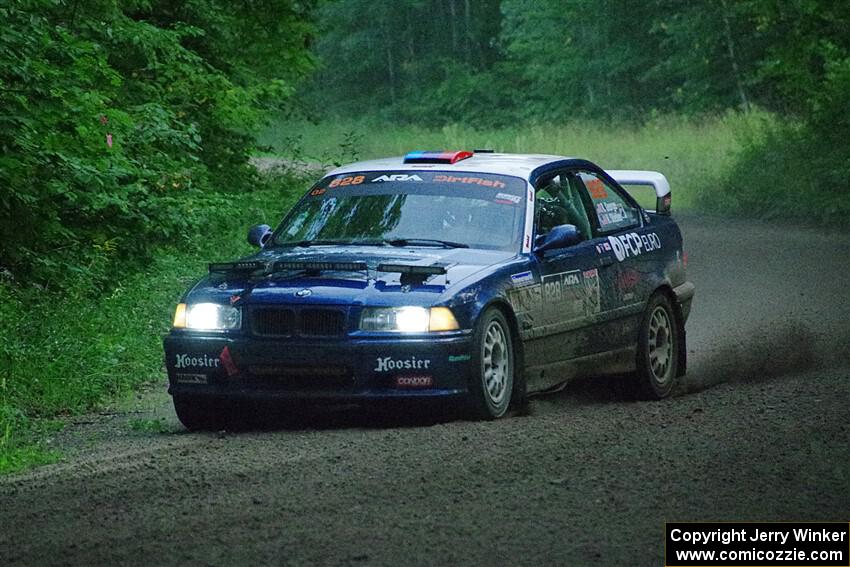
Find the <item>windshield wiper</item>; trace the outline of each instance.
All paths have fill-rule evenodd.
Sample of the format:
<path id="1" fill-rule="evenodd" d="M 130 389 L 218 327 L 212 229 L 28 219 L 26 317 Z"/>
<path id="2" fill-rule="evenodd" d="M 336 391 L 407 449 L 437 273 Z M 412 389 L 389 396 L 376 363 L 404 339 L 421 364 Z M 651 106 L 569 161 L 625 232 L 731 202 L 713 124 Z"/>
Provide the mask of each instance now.
<path id="1" fill-rule="evenodd" d="M 342 245 L 365 246 L 384 246 L 388 245 L 396 247 L 415 246 L 434 246 L 450 248 L 469 248 L 469 245 L 463 243 L 444 240 L 423 238 L 394 238 L 390 239 L 318 239 L 279 243 L 282 246 L 307 247 L 321 245 Z"/>
<path id="2" fill-rule="evenodd" d="M 468 244 L 444 240 L 421 238 L 395 238 L 383 241 L 392 246 L 400 247 L 421 245 L 422 246 L 440 246 L 450 248 L 469 248 Z"/>
<path id="3" fill-rule="evenodd" d="M 349 245 L 372 246 L 379 246 L 386 245 L 387 241 L 380 239 L 362 239 L 358 240 L 344 239 L 315 239 L 311 240 L 305 240 L 294 242 L 287 242 L 282 244 L 298 247 L 307 247 L 315 245 Z"/>

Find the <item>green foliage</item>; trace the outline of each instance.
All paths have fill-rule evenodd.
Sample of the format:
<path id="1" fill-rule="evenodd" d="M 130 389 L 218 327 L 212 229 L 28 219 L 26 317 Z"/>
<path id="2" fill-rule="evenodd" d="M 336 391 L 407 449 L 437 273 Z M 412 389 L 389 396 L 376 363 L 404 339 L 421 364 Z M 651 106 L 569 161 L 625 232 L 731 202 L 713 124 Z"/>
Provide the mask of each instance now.
<path id="1" fill-rule="evenodd" d="M 33 281 L 61 288 L 100 287 L 120 270 L 135 267 L 161 245 L 190 242 L 195 233 L 207 224 L 209 213 L 224 203 L 221 192 L 243 192 L 257 181 L 247 162 L 255 131 L 270 108 L 280 108 L 312 63 L 304 45 L 310 32 L 308 16 L 311 3 L 293 3 L 283 0 L 252 1 L 233 5 L 213 0 L 196 0 L 176 6 L 167 1 L 99 0 L 87 3 L 57 0 L 17 0 L 0 7 L 0 113 L 0 266 L 20 281 Z"/>
<path id="2" fill-rule="evenodd" d="M 507 106 L 524 119 L 547 120 L 562 120 L 584 115 L 588 116 L 634 120 L 642 112 L 665 106 L 663 99 L 664 85 L 645 78 L 650 69 L 665 57 L 656 17 L 663 12 L 652 2 L 621 2 L 606 0 L 587 2 L 547 0 L 532 3 L 524 0 L 503 0 L 501 4 L 504 20 L 502 38 L 506 58 L 501 68 L 504 81 L 519 84 Z"/>
<path id="3" fill-rule="evenodd" d="M 636 121 L 656 112 L 695 114 L 735 108 L 747 110 L 754 105 L 772 111 L 790 111 L 807 116 L 822 102 L 832 66 L 848 56 L 850 14 L 843 0 L 803 0 L 795 3 L 770 0 L 655 0 L 644 2 L 613 0 L 498 0 L 407 0 L 400 2 L 367 3 L 363 0 L 342 0 L 325 4 L 319 14 L 320 34 L 314 50 L 324 65 L 309 93 L 321 101 L 321 111 L 365 112 L 432 125 L 460 122 L 488 125 L 509 123 L 518 119 L 561 120 L 584 116 Z"/>
<path id="4" fill-rule="evenodd" d="M 29 468 L 42 465 L 50 464 L 58 461 L 60 457 L 58 452 L 44 449 L 40 444 L 26 444 L 21 446 L 11 447 L 7 446 L 7 440 L 0 437 L 0 474 L 7 474 L 20 471 Z"/>
<path id="5" fill-rule="evenodd" d="M 89 411 L 106 400 L 119 398 L 140 384 L 162 380 L 162 337 L 169 329 L 174 307 L 183 291 L 206 270 L 206 262 L 227 260 L 250 253 L 252 249 L 244 240 L 248 226 L 261 222 L 276 223 L 309 182 L 299 177 L 285 176 L 264 184 L 254 191 L 243 196 L 236 205 L 220 208 L 209 216 L 202 237 L 195 240 L 193 248 L 160 248 L 145 268 L 117 279 L 108 291 L 99 296 L 41 291 L 0 281 L 0 326 L 4 331 L 4 339 L 0 344 L 0 472 L 14 470 L 50 457 L 39 444 L 46 418 Z"/>
<path id="6" fill-rule="evenodd" d="M 37 444 L 44 417 L 84 411 L 161 374 L 161 334 L 166 331 L 174 302 L 188 282 L 187 275 L 201 273 L 204 261 L 245 250 L 225 243 L 244 242 L 245 213 L 257 214 L 271 202 L 280 215 L 283 196 L 260 178 L 248 162 L 256 133 L 269 114 L 288 107 L 296 84 L 314 65 L 306 46 L 312 34 L 313 0 L 248 0 L 236 3 L 219 0 L 192 0 L 177 3 L 166 0 L 9 0 L 0 4 L 0 323 L 0 470 L 16 469 L 46 456 Z"/>
<path id="7" fill-rule="evenodd" d="M 699 203 L 712 209 L 769 216 L 792 215 L 801 201 L 815 205 L 814 219 L 846 220 L 850 198 L 850 112 L 850 14 L 846 0 L 654 0 L 634 3 L 621 0 L 480 0 L 410 0 L 380 3 L 381 9 L 370 11 L 363 0 L 342 0 L 324 5 L 319 15 L 320 34 L 315 51 L 324 69 L 303 93 L 318 103 L 313 111 L 333 118 L 369 115 L 384 129 L 387 122 L 457 130 L 472 127 L 467 139 L 492 130 L 516 132 L 516 139 L 529 141 L 525 134 L 534 127 L 506 128 L 515 124 L 538 125 L 556 133 L 582 122 L 631 124 L 636 129 L 658 123 L 658 116 L 687 116 L 698 120 L 739 110 L 751 115 L 740 120 L 738 167 L 728 168 L 729 176 L 702 187 Z M 413 147 L 451 147 L 416 143 L 422 133 L 413 128 L 397 153 Z M 816 172 L 817 184 L 799 182 L 801 168 Z M 580 132 L 564 153 L 575 156 L 584 142 Z M 534 148 L 507 142 L 495 147 L 525 152 Z M 557 153 L 558 142 L 552 138 L 537 151 Z M 398 127 L 377 135 L 380 141 L 399 134 Z M 685 147 L 702 147 L 701 141 L 684 141 Z M 369 13 L 366 27 L 355 15 Z M 784 119 L 764 118 L 767 112 Z M 742 185 L 741 178 L 756 178 Z"/>
<path id="8" fill-rule="evenodd" d="M 736 153 L 733 165 L 717 186 L 701 188 L 696 201 L 700 208 L 730 215 L 775 219 L 784 218 L 794 222 L 822 227 L 847 227 L 850 217 L 850 160 L 846 151 L 846 144 L 833 139 L 815 124 L 781 122 L 771 115 L 759 115 L 753 117 L 737 134 L 740 151 Z"/>
<path id="9" fill-rule="evenodd" d="M 330 105 L 347 114 L 386 110 L 386 117 L 420 119 L 424 116 L 413 109 L 422 100 L 419 95 L 424 94 L 429 104 L 453 108 L 460 97 L 452 89 L 443 89 L 452 99 L 448 101 L 433 101 L 433 88 L 445 82 L 456 84 L 459 74 L 473 74 L 489 69 L 499 57 L 499 47 L 494 38 L 498 37 L 501 18 L 498 0 L 346 0 L 324 3 L 319 12 L 320 33 L 313 52 L 324 62 L 305 96 L 312 101 L 311 108 L 316 113 Z"/>
<path id="10" fill-rule="evenodd" d="M 136 418 L 138 419 L 131 419 L 128 423 L 129 428 L 134 431 L 159 434 L 171 433 L 173 431 L 172 427 L 163 418 L 155 419 L 147 418 L 149 419 Z"/>
<path id="11" fill-rule="evenodd" d="M 396 115 L 405 122 L 424 124 L 434 124 L 433 117 L 437 116 L 441 119 L 435 122 L 444 124 L 462 123 L 479 125 L 501 125 L 502 115 L 493 113 L 492 109 L 498 107 L 504 94 L 499 77 L 493 71 L 482 71 L 476 72 L 465 64 L 446 59 L 441 67 L 439 74 L 435 74 L 435 87 L 422 89 L 410 95 L 406 105 L 398 108 Z"/>

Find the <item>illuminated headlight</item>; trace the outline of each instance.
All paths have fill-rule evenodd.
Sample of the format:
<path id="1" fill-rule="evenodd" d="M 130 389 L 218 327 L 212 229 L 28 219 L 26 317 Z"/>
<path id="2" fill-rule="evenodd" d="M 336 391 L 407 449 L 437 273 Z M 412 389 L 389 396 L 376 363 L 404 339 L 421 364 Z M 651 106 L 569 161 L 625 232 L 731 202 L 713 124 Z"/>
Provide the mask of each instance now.
<path id="1" fill-rule="evenodd" d="M 179 304 L 175 313 L 173 328 L 185 328 L 199 330 L 224 330 L 237 329 L 241 327 L 241 312 L 239 308 L 226 305 L 211 303 Z"/>
<path id="2" fill-rule="evenodd" d="M 388 331 L 414 333 L 421 332 L 457 330 L 459 326 L 451 310 L 445 307 L 428 308 L 409 306 L 411 307 L 385 308 L 367 308 L 363 311 L 360 322 L 360 329 L 368 331 Z"/>

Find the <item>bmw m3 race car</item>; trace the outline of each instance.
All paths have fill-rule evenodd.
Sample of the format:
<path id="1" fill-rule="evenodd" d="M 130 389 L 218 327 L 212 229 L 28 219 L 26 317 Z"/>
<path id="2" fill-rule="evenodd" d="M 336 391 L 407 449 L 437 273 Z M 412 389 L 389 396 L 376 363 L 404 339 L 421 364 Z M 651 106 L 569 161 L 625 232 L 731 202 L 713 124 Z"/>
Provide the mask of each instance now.
<path id="1" fill-rule="evenodd" d="M 662 174 L 643 171 L 606 171 L 586 160 L 554 156 L 463 152 L 414 152 L 402 157 L 355 163 L 330 171 L 305 194 L 273 232 L 267 224 L 251 227 L 248 238 L 260 251 L 233 262 L 209 264 L 209 273 L 187 291 L 177 307 L 172 330 L 163 340 L 170 390 L 179 419 L 189 429 L 216 428 L 233 405 L 250 400 L 367 403 L 406 399 L 426 399 L 459 402 L 472 418 L 497 419 L 525 401 L 527 394 L 584 374 L 629 373 L 640 396 L 659 399 L 668 395 L 686 368 L 685 326 L 695 288 L 686 278 L 681 232 L 670 215 L 670 186 Z M 655 211 L 644 210 L 622 186 L 636 184 L 654 187 L 657 202 Z"/>

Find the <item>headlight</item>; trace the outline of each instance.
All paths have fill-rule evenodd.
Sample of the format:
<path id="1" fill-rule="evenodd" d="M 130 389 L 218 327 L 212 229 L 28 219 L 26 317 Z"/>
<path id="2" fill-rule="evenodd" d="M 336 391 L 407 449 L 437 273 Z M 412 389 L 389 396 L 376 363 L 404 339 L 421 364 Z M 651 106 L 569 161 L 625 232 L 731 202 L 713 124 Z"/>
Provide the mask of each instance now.
<path id="1" fill-rule="evenodd" d="M 224 330 L 237 329 L 241 327 L 241 312 L 239 308 L 226 305 L 211 303 L 202 303 L 186 305 L 181 303 L 177 307 L 173 324 L 174 328 L 184 328 L 200 330 Z"/>
<path id="2" fill-rule="evenodd" d="M 368 331 L 388 331 L 414 333 L 421 332 L 457 330 L 459 326 L 450 308 L 442 307 L 427 308 L 410 306 L 409 307 L 387 308 L 364 308 L 360 322 L 360 329 Z"/>

